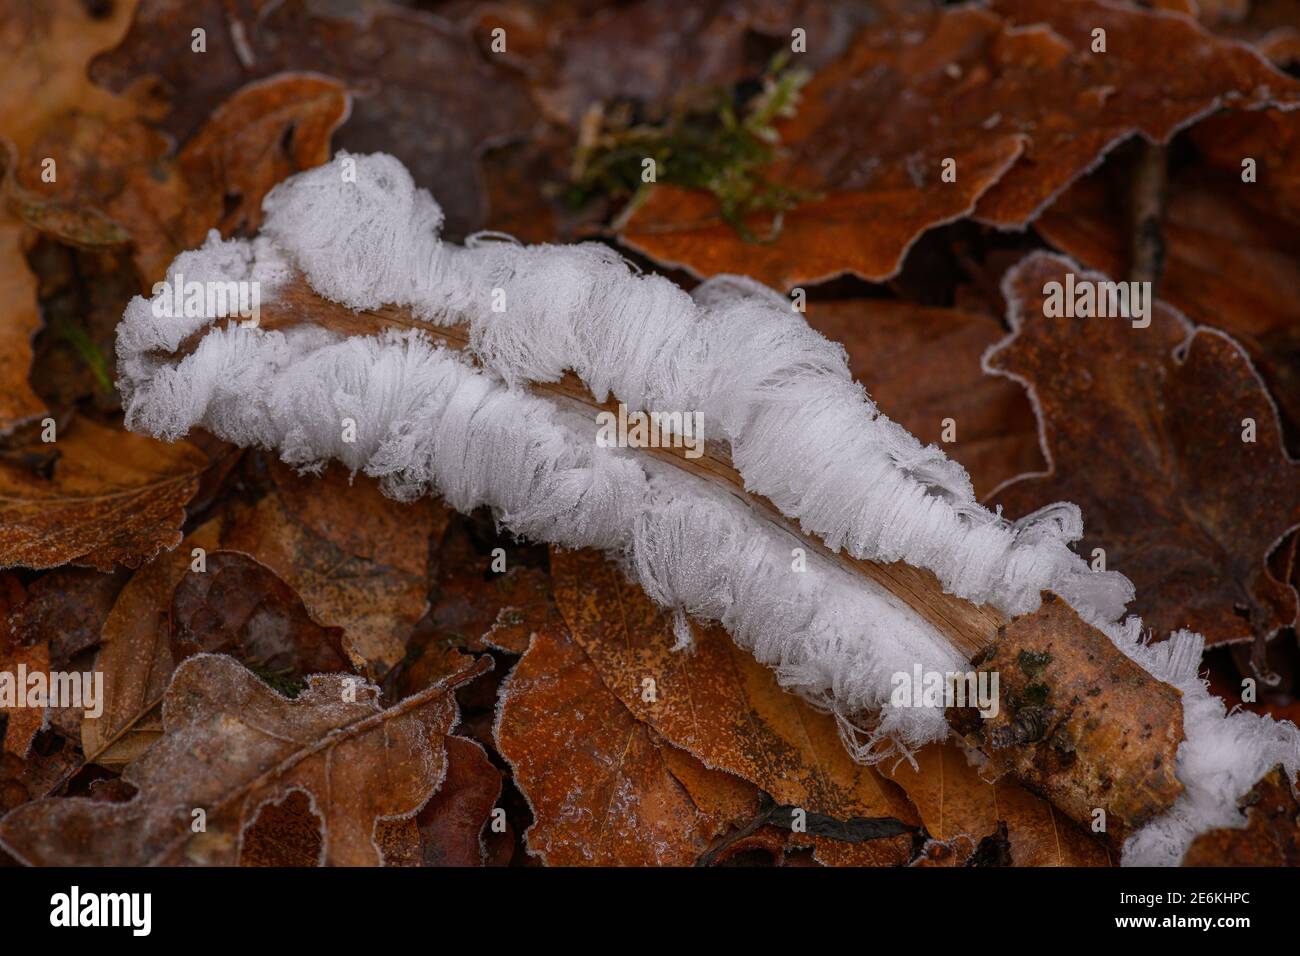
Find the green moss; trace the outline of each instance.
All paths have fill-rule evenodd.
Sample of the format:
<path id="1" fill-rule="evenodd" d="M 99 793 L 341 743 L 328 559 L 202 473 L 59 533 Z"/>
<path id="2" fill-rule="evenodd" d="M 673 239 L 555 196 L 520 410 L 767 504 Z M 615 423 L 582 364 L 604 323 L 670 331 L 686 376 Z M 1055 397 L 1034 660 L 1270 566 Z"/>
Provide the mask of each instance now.
<path id="1" fill-rule="evenodd" d="M 810 76 L 805 70 L 787 68 L 785 54 L 774 59 L 763 78 L 761 91 L 739 107 L 732 91 L 714 87 L 677 100 L 662 123 L 635 123 L 628 104 L 597 108 L 588 117 L 575 155 L 565 199 L 569 205 L 580 208 L 600 196 L 629 201 L 631 209 L 643 201 L 651 184 L 642 183 L 643 161 L 654 159 L 656 181 L 709 192 L 717 199 L 722 216 L 746 241 L 770 241 L 779 234 L 781 214 L 815 195 L 785 187 L 767 180 L 762 172 L 773 160 L 780 142 L 776 121 L 794 115 L 800 91 Z M 760 240 L 747 226 L 745 219 L 755 213 L 776 213 L 772 231 Z"/>
<path id="2" fill-rule="evenodd" d="M 1036 678 L 1052 660 L 1052 655 L 1047 652 L 1038 652 L 1023 650 L 1019 653 L 1017 661 L 1022 672 L 1029 678 Z"/>
<path id="3" fill-rule="evenodd" d="M 246 664 L 249 670 L 270 687 L 289 699 L 295 699 L 307 686 L 306 682 L 294 676 L 293 668 L 274 669 L 263 665 L 253 664 Z"/>

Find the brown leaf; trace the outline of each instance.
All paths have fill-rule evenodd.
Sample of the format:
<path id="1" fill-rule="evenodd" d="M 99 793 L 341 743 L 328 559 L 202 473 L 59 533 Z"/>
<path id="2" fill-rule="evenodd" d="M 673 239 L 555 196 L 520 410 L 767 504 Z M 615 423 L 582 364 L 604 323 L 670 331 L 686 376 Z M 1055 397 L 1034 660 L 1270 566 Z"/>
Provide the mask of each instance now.
<path id="1" fill-rule="evenodd" d="M 1216 39 L 1191 21 L 1093 0 L 1064 4 L 1048 0 L 997 0 L 991 10 L 969 5 L 949 7 L 928 17 L 886 22 L 861 32 L 846 55 L 819 73 L 806 89 L 798 112 L 781 130 L 791 154 L 769 173 L 779 183 L 823 195 L 788 212 L 776 241 L 755 245 L 720 220 L 711 197 L 658 186 L 622 227 L 621 241 L 661 263 L 681 266 L 698 275 L 741 272 L 781 290 L 848 272 L 875 281 L 893 276 L 914 240 L 928 228 L 969 215 L 1004 228 L 1023 225 L 1118 142 L 1137 133 L 1161 141 L 1223 102 L 1241 108 L 1282 100 L 1300 102 L 1300 86 L 1241 45 Z M 1091 30 L 1107 29 L 1107 53 L 1091 53 Z M 942 161 L 956 161 L 956 182 L 940 180 Z M 751 223 L 755 235 L 769 232 L 769 216 Z"/>
<path id="2" fill-rule="evenodd" d="M 8 9 L 0 25 L 0 56 L 6 64 L 5 83 L 0 90 L 0 130 L 23 151 L 48 124 L 72 110 L 129 117 L 135 113 L 134 106 L 92 83 L 86 74 L 86 64 L 98 53 L 112 46 L 124 33 L 131 17 L 132 3 L 114 3 L 100 16 L 94 16 L 80 0 L 52 0 L 41 4 L 25 4 Z"/>
<path id="3" fill-rule="evenodd" d="M 323 861 L 328 865 L 375 865 L 383 862 L 373 840 L 379 821 L 414 815 L 440 784 L 447 764 L 442 740 L 456 718 L 451 687 L 482 672 L 482 667 L 384 711 L 378 704 L 378 688 L 353 683 L 355 702 L 349 702 L 349 679 L 338 675 L 313 675 L 307 689 L 293 702 L 278 695 L 232 658 L 203 654 L 179 664 L 163 702 L 164 735 L 146 755 L 126 769 L 122 778 L 137 788 L 136 797 L 123 803 L 77 798 L 48 799 L 24 805 L 0 820 L 0 846 L 27 864 L 46 865 L 94 862 L 101 865 L 179 864 L 233 864 L 239 858 L 241 837 L 264 803 L 281 800 L 294 790 L 306 793 L 322 819 Z M 196 808 L 205 812 L 206 830 L 192 832 Z"/>
<path id="4" fill-rule="evenodd" d="M 404 504 L 383 496 L 375 480 L 358 474 L 350 485 L 346 470 L 337 464 L 326 470 L 324 478 L 300 477 L 278 461 L 271 464 L 273 487 L 255 506 L 239 505 L 221 538 L 221 547 L 249 554 L 278 575 L 299 594 L 314 620 L 322 625 L 344 629 L 347 647 L 370 663 L 378 678 L 403 658 L 410 632 L 427 608 L 428 544 L 434 521 L 434 506 L 428 499 Z"/>
<path id="5" fill-rule="evenodd" d="M 998 491 L 992 499 L 1016 517 L 1060 499 L 1079 503 L 1086 519 L 1081 554 L 1104 548 L 1106 565 L 1131 577 L 1138 595 L 1130 609 L 1160 636 L 1182 627 L 1198 631 L 1211 643 L 1267 636 L 1297 620 L 1296 591 L 1268 574 L 1267 554 L 1300 520 L 1300 472 L 1284 453 L 1274 407 L 1244 352 L 1233 340 L 1211 329 L 1192 329 L 1183 317 L 1161 303 L 1154 303 L 1150 327 L 1138 328 L 1121 318 L 1049 318 L 1043 315 L 1044 285 L 1072 271 L 1093 282 L 1106 280 L 1055 256 L 1039 253 L 1025 259 L 1007 278 L 1016 331 L 985 358 L 989 370 L 1020 380 L 1032 390 L 1041 419 L 1049 473 L 1024 477 Z M 1255 420 L 1257 441 L 1242 442 L 1243 419 Z"/>
<path id="6" fill-rule="evenodd" d="M 0 212 L 0 301 L 6 302 L 6 318 L 0 325 L 0 435 L 7 435 L 20 425 L 38 418 L 45 410 L 45 405 L 33 391 L 27 378 L 32 359 L 32 339 L 43 326 L 37 301 L 37 282 L 26 262 L 26 229 L 18 222 Z"/>
<path id="7" fill-rule="evenodd" d="M 1300 60 L 1300 6 L 1296 0 L 1160 0 L 1157 6 L 1198 17 L 1203 24 L 1217 33 L 1251 44 L 1264 56 L 1280 66 Z"/>
<path id="8" fill-rule="evenodd" d="M 756 0 L 728 0 L 715 4 L 701 4 L 685 0 L 644 1 L 610 7 L 596 14 L 557 19 L 553 13 L 547 17 L 546 55 L 534 67 L 545 74 L 536 84 L 538 99 L 551 118 L 575 127 L 589 106 L 617 101 L 633 101 L 652 111 L 664 108 L 673 97 L 700 88 L 731 85 L 761 76 L 769 61 L 768 44 L 754 42 L 760 36 L 773 46 L 786 44 L 793 27 L 802 27 L 814 40 L 797 65 L 813 70 L 840 53 L 859 24 L 883 17 L 889 7 L 918 6 L 899 2 L 874 4 L 869 8 L 797 0 L 779 4 Z"/>
<path id="9" fill-rule="evenodd" d="M 185 505 L 198 488 L 198 476 L 208 463 L 202 454 L 185 442 L 165 443 L 144 436 L 112 429 L 83 418 L 61 430 L 53 447 L 60 453 L 49 479 L 0 459 L 0 567 L 49 568 L 69 562 L 111 572 L 115 561 L 133 567 L 180 542 Z"/>
<path id="10" fill-rule="evenodd" d="M 56 669 L 62 669 L 76 655 L 97 645 L 100 641 L 101 630 L 120 592 L 130 576 L 129 570 L 118 568 L 114 573 L 106 574 L 85 568 L 61 567 L 34 580 L 28 589 L 25 602 L 14 611 L 12 620 L 16 639 L 23 644 L 48 643 L 52 662 Z"/>
<path id="11" fill-rule="evenodd" d="M 920 307 L 906 302 L 864 299 L 809 303 L 807 318 L 812 327 L 846 347 L 853 376 L 864 384 L 882 411 L 924 442 L 940 442 L 947 417 L 955 421 L 956 440 L 941 447 L 970 472 L 977 495 L 982 495 L 1015 476 L 1043 468 L 1034 414 L 1022 388 L 984 374 L 979 360 L 986 349 L 1003 336 L 1002 325 L 990 316 L 970 311 Z"/>
<path id="12" fill-rule="evenodd" d="M 274 76 L 239 89 L 214 110 L 203 126 L 172 159 L 169 140 L 140 122 L 117 122 L 92 114 L 80 114 L 49 130 L 31 149 L 38 154 L 59 156 L 59 175 L 54 183 L 45 183 L 30 162 L 22 167 L 19 212 L 33 227 L 64 241 L 86 245 L 115 245 L 131 239 L 138 273 L 146 285 L 162 277 L 177 253 L 200 245 L 209 230 L 254 232 L 260 223 L 260 205 L 266 193 L 284 177 L 328 160 L 332 133 L 348 115 L 349 99 L 343 84 L 326 77 L 293 73 Z"/>
<path id="13" fill-rule="evenodd" d="M 1215 866 L 1300 866 L 1300 803 L 1283 767 L 1279 765 L 1271 769 L 1239 802 L 1247 820 L 1245 829 L 1223 828 L 1201 833 L 1190 845 L 1182 861 L 1184 867 Z"/>
<path id="14" fill-rule="evenodd" d="M 492 764 L 483 748 L 473 741 L 457 736 L 448 736 L 445 740 L 448 764 L 445 778 L 440 788 L 415 818 L 420 836 L 422 866 L 482 866 L 486 860 L 482 832 L 502 791 L 501 774 Z"/>
<path id="15" fill-rule="evenodd" d="M 1267 186 L 1208 176 L 1198 171 L 1177 173 L 1169 185 L 1163 230 L 1167 252 L 1159 295 L 1196 323 L 1224 329 L 1246 348 L 1291 429 L 1300 430 L 1300 306 L 1296 305 L 1300 282 L 1300 257 L 1288 247 L 1296 226 L 1277 216 L 1288 208 L 1285 190 L 1276 180 Z M 1127 275 L 1123 190 L 1116 171 L 1106 168 L 1076 184 L 1036 222 L 1035 228 L 1056 247 L 1094 270 L 1114 276 Z M 1275 202 L 1272 212 L 1253 207 L 1258 194 L 1260 203 Z M 1300 221 L 1300 197 L 1292 223 Z M 1290 447 L 1300 449 L 1294 437 Z M 1261 167 L 1261 176 L 1271 175 Z"/>
<path id="16" fill-rule="evenodd" d="M 483 554 L 473 546 L 467 521 L 455 521 L 445 535 L 440 552 L 435 601 L 430 614 L 431 633 L 426 638 L 478 651 L 491 647 L 519 655 L 527 649 L 529 638 L 534 631 L 558 620 L 552 594 L 549 574 L 544 570 L 524 564 L 506 552 L 504 571 L 493 570 L 493 554 Z"/>
<path id="17" fill-rule="evenodd" d="M 34 645 L 11 647 L 7 652 L 0 646 L 0 675 L 6 678 L 16 696 L 14 707 L 0 702 L 0 715 L 8 716 L 3 741 L 3 751 L 21 757 L 26 756 L 36 735 L 44 725 L 47 708 L 27 706 L 27 682 L 19 683 L 20 667 L 24 675 L 41 674 L 48 678 L 50 670 L 50 652 L 47 644 L 42 643 Z"/>
<path id="18" fill-rule="evenodd" d="M 175 669 L 169 637 L 168 614 L 177 585 L 192 573 L 192 549 L 214 550 L 217 546 L 218 525 L 214 520 L 193 531 L 176 550 L 161 554 L 141 568 L 123 588 L 103 625 L 100 648 L 94 669 L 104 675 L 104 701 L 101 716 L 81 721 L 81 743 L 87 762 L 117 768 L 134 760 L 147 750 L 162 733 L 155 712 Z"/>
<path id="19" fill-rule="evenodd" d="M 90 71 L 97 81 L 119 91 L 141 77 L 157 77 L 171 94 L 172 108 L 163 125 L 179 142 L 189 141 L 219 104 L 251 81 L 286 71 L 308 71 L 339 79 L 355 96 L 354 111 L 338 137 L 338 146 L 355 152 L 388 151 L 406 163 L 417 183 L 432 189 L 446 210 L 449 233 L 461 235 L 481 227 L 486 215 L 477 157 L 489 146 L 525 137 L 537 117 L 521 77 L 480 55 L 466 31 L 430 14 L 375 3 L 358 7 L 355 16 L 332 16 L 318 5 L 296 0 L 239 0 L 233 4 L 214 0 L 146 0 L 140 4 L 127 36 L 117 48 L 95 60 Z M 199 70 L 190 49 L 192 29 L 205 29 L 208 47 Z"/>
<path id="20" fill-rule="evenodd" d="M 917 769 L 904 761 L 886 769 L 886 774 L 907 792 L 932 838 L 952 844 L 956 852 L 946 861 L 950 864 L 962 865 L 984 837 L 994 833 L 1000 820 L 1007 825 L 1012 864 L 1018 866 L 1104 866 L 1112 863 L 1105 845 L 1091 838 L 1078 824 L 1062 815 L 1048 803 L 1006 776 L 993 782 L 986 781 L 957 744 L 950 742 L 926 746 L 916 753 Z"/>
<path id="21" fill-rule="evenodd" d="M 204 573 L 188 573 L 179 580 L 172 597 L 169 634 L 172 659 L 178 662 L 199 653 L 226 653 L 253 669 L 270 672 L 278 678 L 301 679 L 312 673 L 347 672 L 353 669 L 341 643 L 342 629 L 322 627 L 312 620 L 298 594 L 270 570 L 247 555 L 225 551 L 207 553 Z"/>
<path id="22" fill-rule="evenodd" d="M 697 628 L 694 649 L 674 653 L 671 625 L 661 610 L 599 553 L 588 551 L 569 552 L 552 549 L 552 569 L 557 604 L 577 643 L 585 650 L 602 681 L 633 715 L 675 746 L 695 756 L 707 767 L 736 775 L 768 793 L 777 803 L 843 821 L 856 817 L 894 818 L 909 826 L 919 822 L 911 806 L 896 787 L 872 768 L 853 763 L 842 744 L 833 718 L 780 689 L 773 672 L 735 645 L 721 627 Z M 836 844 L 824 836 L 796 835 L 796 842 L 818 845 L 818 858 L 830 862 Z"/>
<path id="23" fill-rule="evenodd" d="M 528 850 L 550 865 L 691 865 L 707 850 L 711 841 L 733 821 L 717 815 L 718 808 L 758 807 L 758 793 L 731 775 L 699 767 L 690 788 L 674 772 L 672 749 L 634 715 L 608 690 L 584 652 L 562 629 L 545 629 L 533 634 L 529 648 L 503 685 L 495 734 L 498 750 L 513 768 L 515 782 L 531 806 L 535 821 L 526 834 Z M 688 754 L 679 756 L 698 765 Z"/>
<path id="24" fill-rule="evenodd" d="M 319 865 L 324 844 L 321 819 L 313 809 L 310 797 L 302 790 L 292 790 L 278 801 L 270 801 L 260 807 L 254 820 L 243 832 L 239 850 L 239 866 L 310 867 Z"/>
<path id="25" fill-rule="evenodd" d="M 1235 197 L 1248 203 L 1255 212 L 1269 218 L 1280 217 L 1292 225 L 1300 224 L 1300 111 L 1261 110 L 1248 112 L 1226 112 L 1208 118 L 1191 131 L 1190 137 L 1210 163 L 1222 170 L 1232 183 L 1241 187 L 1232 190 Z M 1242 183 L 1243 162 L 1247 157 L 1256 161 L 1255 182 Z"/>

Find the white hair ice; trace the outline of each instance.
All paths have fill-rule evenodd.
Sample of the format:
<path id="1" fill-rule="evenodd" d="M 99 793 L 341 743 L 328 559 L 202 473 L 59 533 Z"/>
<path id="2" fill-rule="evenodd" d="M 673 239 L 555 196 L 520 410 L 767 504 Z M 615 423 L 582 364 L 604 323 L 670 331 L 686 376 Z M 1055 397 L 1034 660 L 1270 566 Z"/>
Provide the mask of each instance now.
<path id="1" fill-rule="evenodd" d="M 920 663 L 925 670 L 952 671 L 964 663 L 939 632 L 889 591 L 812 552 L 804 574 L 790 573 L 794 537 L 725 490 L 636 453 L 595 445 L 591 423 L 521 387 L 575 373 L 599 402 L 613 395 L 633 409 L 693 409 L 727 442 L 743 483 L 833 550 L 876 562 L 900 561 L 931 571 L 948 592 L 1014 616 L 1037 608 L 1042 590 L 1054 590 L 1148 672 L 1183 692 L 1186 738 L 1178 753 L 1178 775 L 1186 789 L 1171 811 L 1129 838 L 1124 862 L 1177 863 L 1196 832 L 1243 821 L 1233 802 L 1276 762 L 1300 770 L 1300 734 L 1293 725 L 1242 713 L 1228 715 L 1196 675 L 1201 639 L 1182 632 L 1160 646 L 1144 643 L 1138 619 L 1119 620 L 1134 591 L 1123 575 L 1093 572 L 1068 546 L 1083 534 L 1079 509 L 1063 502 L 1013 525 L 978 504 L 964 469 L 881 414 L 848 370 L 845 351 L 810 328 L 782 297 L 742 277 L 715 278 L 688 294 L 663 277 L 639 275 L 604 245 L 525 246 L 491 235 L 458 246 L 440 241 L 441 209 L 393 156 L 338 154 L 332 163 L 292 177 L 266 197 L 266 224 L 257 240 L 222 241 L 217 235 L 171 264 L 171 278 L 261 281 L 265 303 L 278 285 L 299 270 L 318 294 L 355 309 L 400 305 L 431 325 L 467 324 L 470 355 L 436 346 L 421 330 L 348 338 L 311 324 L 278 331 L 156 314 L 149 299 L 133 299 L 118 332 L 119 373 L 129 427 L 174 439 L 198 424 L 234 443 L 277 450 L 287 463 L 312 468 L 331 458 L 379 479 L 395 498 L 436 492 L 461 511 L 487 505 L 513 533 L 563 546 L 600 548 L 614 555 L 653 599 L 675 613 L 678 645 L 689 644 L 688 616 L 721 622 L 737 642 L 774 669 L 783 686 L 836 713 L 855 757 L 878 760 L 892 742 L 905 750 L 947 736 L 942 709 L 890 707 L 890 676 Z M 190 354 L 175 354 L 183 341 L 210 326 Z M 853 722 L 868 711 L 879 715 L 869 733 Z M 355 422 L 356 441 L 343 441 L 342 420 Z"/>

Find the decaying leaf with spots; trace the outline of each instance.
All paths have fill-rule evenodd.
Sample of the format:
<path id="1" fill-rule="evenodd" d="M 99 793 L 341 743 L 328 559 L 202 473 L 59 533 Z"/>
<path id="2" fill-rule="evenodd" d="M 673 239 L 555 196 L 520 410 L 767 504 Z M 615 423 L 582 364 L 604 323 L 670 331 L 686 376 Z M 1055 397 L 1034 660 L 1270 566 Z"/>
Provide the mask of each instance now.
<path id="1" fill-rule="evenodd" d="M 133 567 L 180 542 L 185 506 L 197 489 L 199 476 L 207 465 L 207 457 L 185 442 L 164 443 L 145 436 L 118 431 L 80 418 L 55 432 L 56 442 L 39 445 L 35 450 L 56 450 L 57 456 L 48 477 L 9 458 L 0 458 L 0 567 L 50 568 L 70 562 L 110 572 L 116 562 Z"/>
<path id="2" fill-rule="evenodd" d="M 1048 473 L 1021 478 L 998 491 L 992 499 L 1016 517 L 1060 499 L 1078 503 L 1086 519 L 1081 554 L 1103 550 L 1107 567 L 1132 578 L 1138 597 L 1129 608 L 1160 636 L 1182 627 L 1198 631 L 1211 643 L 1267 637 L 1296 622 L 1297 592 L 1271 576 L 1266 563 L 1270 552 L 1300 521 L 1300 467 L 1285 456 L 1275 409 L 1242 347 L 1215 329 L 1192 327 L 1182 315 L 1160 302 L 1154 303 L 1149 327 L 1137 328 L 1126 318 L 1047 317 L 1044 313 L 1045 285 L 1076 273 L 1076 281 L 1110 281 L 1057 256 L 1035 253 L 1007 276 L 1013 333 L 985 357 L 988 370 L 1022 381 L 1031 391 L 1040 415 Z"/>
<path id="3" fill-rule="evenodd" d="M 820 72 L 805 89 L 796 116 L 779 128 L 790 154 L 769 173 L 780 184 L 822 196 L 785 214 L 776 240 L 755 245 L 721 220 L 709 196 L 659 186 L 621 228 L 622 242 L 660 262 L 684 267 L 696 274 L 745 273 L 781 290 L 847 272 L 876 281 L 895 275 L 912 243 L 926 229 L 967 216 L 1004 228 L 1022 226 L 1117 143 L 1137 133 L 1160 142 L 1221 104 L 1250 109 L 1276 101 L 1300 103 L 1300 85 L 1241 45 L 1216 38 L 1191 21 L 1098 0 L 997 0 L 990 9 L 964 4 L 923 17 L 889 21 L 862 31 L 844 56 Z M 1106 29 L 1106 52 L 1093 53 L 1093 29 Z M 772 232 L 770 218 L 751 224 L 755 236 Z"/>
<path id="4" fill-rule="evenodd" d="M 315 675 L 296 700 L 285 699 L 230 657 L 199 654 L 178 666 L 163 702 L 163 736 L 142 758 L 125 769 L 123 779 L 138 790 L 127 802 L 99 802 L 86 798 L 47 799 L 23 805 L 0 821 L 0 847 L 28 864 L 234 864 L 239 858 L 242 835 L 264 805 L 299 790 L 308 796 L 321 821 L 322 859 L 328 865 L 376 865 L 383 862 L 374 838 L 381 821 L 414 816 L 441 784 L 446 768 L 445 738 L 456 718 L 453 688 L 483 671 L 484 664 L 384 710 L 378 703 L 378 688 L 341 675 Z M 192 827 L 197 809 L 202 811 L 206 828 L 197 833 Z"/>
<path id="5" fill-rule="evenodd" d="M 773 673 L 736 645 L 720 627 L 697 628 L 693 649 L 674 653 L 671 621 L 612 564 L 596 552 L 552 550 L 552 566 L 557 604 L 576 641 L 587 654 L 601 680 L 634 717 L 676 747 L 694 756 L 706 767 L 736 775 L 766 792 L 779 805 L 833 820 L 874 819 L 892 822 L 881 839 L 847 843 L 809 832 L 795 835 L 794 843 L 813 843 L 818 859 L 828 863 L 901 864 L 911 856 L 910 829 L 920 823 L 902 791 L 872 768 L 854 763 L 841 743 L 834 718 L 781 690 Z"/>

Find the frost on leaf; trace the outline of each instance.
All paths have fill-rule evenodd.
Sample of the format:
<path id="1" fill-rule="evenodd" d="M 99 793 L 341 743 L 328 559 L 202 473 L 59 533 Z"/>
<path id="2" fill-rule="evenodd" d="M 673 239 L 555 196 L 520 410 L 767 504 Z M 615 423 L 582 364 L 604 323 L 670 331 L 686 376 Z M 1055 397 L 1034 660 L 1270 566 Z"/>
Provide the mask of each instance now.
<path id="1" fill-rule="evenodd" d="M 24 805 L 0 821 L 0 846 L 28 864 L 72 865 L 92 859 L 100 865 L 188 864 L 234 864 L 238 861 L 242 835 L 265 803 L 281 801 L 296 790 L 306 794 L 322 823 L 321 862 L 330 865 L 376 865 L 383 862 L 375 831 L 384 821 L 414 815 L 440 785 L 447 765 L 443 739 L 456 719 L 456 705 L 447 685 L 384 710 L 377 701 L 377 688 L 359 681 L 352 703 L 343 675 L 315 675 L 296 700 L 284 699 L 232 658 L 201 654 L 179 665 L 163 702 L 163 737 L 122 775 L 138 792 L 126 802 L 100 802 L 86 798 L 47 799 Z M 207 829 L 195 833 L 193 810 L 203 809 Z"/>
<path id="2" fill-rule="evenodd" d="M 131 567 L 180 542 L 184 507 L 198 489 L 198 479 L 208 459 L 188 442 L 164 443 L 142 435 L 125 434 L 82 418 L 70 424 L 51 445 L 37 445 L 30 451 L 58 450 L 50 475 L 32 474 L 36 467 L 14 456 L 0 462 L 0 567 L 48 568 L 72 562 L 109 572 L 117 562 Z"/>
<path id="3" fill-rule="evenodd" d="M 1243 108 L 1298 100 L 1300 85 L 1244 47 L 1215 37 L 1188 20 L 1096 0 L 1000 0 L 987 9 L 966 3 L 913 19 L 887 19 L 862 31 L 841 58 L 820 71 L 804 91 L 797 115 L 780 128 L 790 156 L 777 162 L 770 178 L 783 185 L 822 195 L 786 214 L 777 240 L 759 245 L 746 242 L 721 220 L 708 196 L 660 185 L 623 226 L 621 240 L 660 262 L 680 265 L 697 274 L 744 273 L 780 289 L 849 272 L 875 281 L 895 275 L 912 243 L 926 229 L 967 216 L 1004 228 L 1022 226 L 1117 143 L 1137 133 L 1159 142 L 1221 105 Z M 1111 42 L 1105 55 L 1091 53 L 1091 30 L 1105 27 Z M 956 182 L 940 182 L 941 161 L 956 159 Z M 765 236 L 772 223 L 754 223 L 753 233 Z"/>
<path id="4" fill-rule="evenodd" d="M 1297 592 L 1271 576 L 1266 563 L 1272 548 L 1300 522 L 1300 468 L 1283 450 L 1275 409 L 1264 386 L 1239 345 L 1215 329 L 1192 327 L 1176 310 L 1155 302 L 1150 328 L 1136 329 L 1125 319 L 1044 317 L 1043 285 L 1084 271 L 1064 258 L 1035 253 L 1010 273 L 1005 284 L 1014 332 L 985 357 L 989 369 L 1022 381 L 1032 392 L 1039 411 L 1048 473 L 1022 477 L 996 492 L 993 500 L 1012 515 L 1026 514 L 1051 501 L 1074 500 L 1088 516 L 1080 553 L 1103 547 L 1109 565 L 1134 581 L 1138 594 L 1130 609 L 1160 636 L 1184 627 L 1202 633 L 1209 643 L 1265 638 L 1296 622 Z M 1242 420 L 1257 421 L 1256 442 L 1242 441 Z"/>

